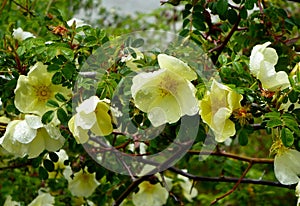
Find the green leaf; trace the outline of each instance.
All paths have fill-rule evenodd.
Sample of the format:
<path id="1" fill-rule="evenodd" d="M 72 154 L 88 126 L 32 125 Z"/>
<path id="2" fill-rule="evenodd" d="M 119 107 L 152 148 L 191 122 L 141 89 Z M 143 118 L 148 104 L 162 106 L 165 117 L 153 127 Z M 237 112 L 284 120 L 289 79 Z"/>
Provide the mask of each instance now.
<path id="1" fill-rule="evenodd" d="M 202 13 L 200 12 L 194 12 L 193 15 L 193 19 L 192 24 L 197 30 L 204 31 L 206 30 L 206 27 L 204 23 L 204 18 Z"/>
<path id="2" fill-rule="evenodd" d="M 92 47 L 98 44 L 98 41 L 96 37 L 92 36 L 88 36 L 88 37 L 84 39 L 85 43 L 85 46 L 88 47 Z"/>
<path id="3" fill-rule="evenodd" d="M 52 83 L 57 85 L 62 83 L 62 81 L 63 77 L 61 72 L 57 72 L 53 75 L 52 79 Z"/>
<path id="4" fill-rule="evenodd" d="M 296 103 L 298 101 L 299 93 L 293 90 L 288 94 L 288 96 L 289 100 L 293 103 Z"/>
<path id="5" fill-rule="evenodd" d="M 242 146 L 246 146 L 248 143 L 248 134 L 247 130 L 244 129 L 240 131 L 238 135 L 238 140 L 240 145 Z"/>
<path id="6" fill-rule="evenodd" d="M 71 80 L 73 76 L 73 74 L 74 74 L 76 70 L 76 66 L 72 63 L 68 62 L 67 64 L 66 62 L 66 66 L 65 64 L 62 70 L 62 73 L 65 78 L 69 80 Z"/>
<path id="7" fill-rule="evenodd" d="M 284 126 L 285 126 L 291 130 L 299 137 L 300 137 L 300 132 L 299 125 L 296 119 L 293 118 L 295 117 L 291 117 L 283 116 L 282 120 L 283 119 Z"/>
<path id="8" fill-rule="evenodd" d="M 54 152 L 49 152 L 49 156 L 50 160 L 54 162 L 58 162 L 59 158 L 59 156 Z"/>
<path id="9" fill-rule="evenodd" d="M 74 53 L 72 49 L 64 47 L 61 47 L 59 48 L 64 57 L 71 61 L 74 59 Z"/>
<path id="10" fill-rule="evenodd" d="M 247 19 L 248 15 L 247 10 L 245 7 L 242 7 L 241 11 L 240 9 L 240 15 L 242 19 Z"/>
<path id="11" fill-rule="evenodd" d="M 217 13 L 220 15 L 224 15 L 228 9 L 228 0 L 219 0 L 218 2 L 217 0 L 216 7 Z"/>
<path id="12" fill-rule="evenodd" d="M 182 26 L 182 28 L 183 28 L 187 27 L 190 23 L 190 19 L 184 19 Z"/>
<path id="13" fill-rule="evenodd" d="M 229 9 L 231 10 L 228 10 L 228 20 L 230 24 L 235 24 L 238 18 L 237 12 L 233 9 Z"/>
<path id="14" fill-rule="evenodd" d="M 56 99 L 61 102 L 66 102 L 67 101 L 65 97 L 61 94 L 60 93 L 56 93 L 55 96 Z"/>
<path id="15" fill-rule="evenodd" d="M 219 54 L 218 61 L 219 63 L 223 65 L 225 65 L 227 62 L 227 57 L 226 56 L 221 54 L 220 56 Z"/>
<path id="16" fill-rule="evenodd" d="M 48 179 L 49 176 L 47 170 L 43 167 L 39 167 L 38 171 L 39 177 L 39 178 L 44 180 Z"/>
<path id="17" fill-rule="evenodd" d="M 265 118 L 280 118 L 280 112 L 276 111 L 272 111 L 274 112 L 270 112 L 265 114 Z"/>
<path id="18" fill-rule="evenodd" d="M 60 70 L 60 66 L 56 64 L 50 64 L 49 66 L 48 64 L 47 71 L 49 72 L 56 71 Z"/>
<path id="19" fill-rule="evenodd" d="M 44 114 L 43 115 L 41 120 L 43 124 L 47 124 L 51 122 L 54 117 L 54 111 L 50 110 L 51 111 L 48 111 Z"/>
<path id="20" fill-rule="evenodd" d="M 245 5 L 244 5 L 247 10 L 252 10 L 254 8 L 254 4 L 255 2 L 251 0 L 246 0 Z"/>
<path id="21" fill-rule="evenodd" d="M 143 46 L 144 44 L 144 40 L 141 38 L 137 38 L 139 39 L 134 40 L 131 45 L 133 48 L 137 48 Z"/>
<path id="22" fill-rule="evenodd" d="M 272 119 L 268 121 L 267 122 L 266 126 L 270 128 L 277 127 L 282 125 L 282 123 L 281 119 L 275 118 L 276 119 Z"/>
<path id="23" fill-rule="evenodd" d="M 190 31 L 189 29 L 184 29 L 178 34 L 183 37 L 187 37 Z"/>
<path id="24" fill-rule="evenodd" d="M 55 107 L 53 108 L 59 107 L 59 104 L 55 101 L 50 99 L 50 100 L 47 101 L 46 105 L 50 107 Z"/>
<path id="25" fill-rule="evenodd" d="M 61 123 L 67 123 L 68 119 L 68 116 L 64 109 L 60 108 L 57 110 L 57 116 Z"/>
<path id="26" fill-rule="evenodd" d="M 36 157 L 38 158 L 34 158 L 32 161 L 32 164 L 31 164 L 34 168 L 38 168 L 40 165 L 42 161 L 42 157 Z"/>
<path id="27" fill-rule="evenodd" d="M 51 160 L 47 159 L 44 159 L 43 162 L 43 164 L 46 170 L 50 172 L 54 171 L 54 164 Z"/>
<path id="28" fill-rule="evenodd" d="M 283 145 L 287 147 L 291 147 L 293 145 L 294 141 L 294 137 L 292 131 L 290 129 L 283 127 L 285 128 L 282 128 L 281 134 L 281 138 Z"/>

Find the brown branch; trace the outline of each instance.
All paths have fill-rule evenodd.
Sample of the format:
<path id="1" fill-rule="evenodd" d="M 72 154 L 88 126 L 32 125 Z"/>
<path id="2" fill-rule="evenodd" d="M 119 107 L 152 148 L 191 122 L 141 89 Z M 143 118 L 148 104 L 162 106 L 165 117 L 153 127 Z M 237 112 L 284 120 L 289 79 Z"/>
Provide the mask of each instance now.
<path id="1" fill-rule="evenodd" d="M 212 201 L 210 205 L 214 205 L 215 204 L 220 200 L 224 198 L 234 192 L 237 188 L 241 182 L 242 180 L 246 175 L 253 165 L 253 164 L 251 161 L 248 166 L 243 173 L 239 179 L 233 187 L 233 188 L 224 194 L 218 197 L 213 201 Z"/>
<path id="2" fill-rule="evenodd" d="M 32 11 L 29 10 L 28 6 L 27 4 L 25 8 L 22 4 L 21 4 L 17 2 L 14 0 L 11 1 L 22 9 L 30 14 L 30 15 L 34 17 L 35 16 Z"/>
<path id="3" fill-rule="evenodd" d="M 189 150 L 188 152 L 189 154 L 202 155 L 207 155 L 222 156 L 238 160 L 243 161 L 250 163 L 257 164 L 273 164 L 274 162 L 274 160 L 273 159 L 265 158 L 256 158 L 236 155 L 236 154 L 219 151 L 215 152 L 209 152 L 194 150 Z"/>
<path id="4" fill-rule="evenodd" d="M 185 172 L 175 167 L 169 167 L 168 170 L 186 177 L 194 181 L 214 182 L 221 182 L 236 183 L 241 178 L 231 177 L 225 177 L 223 176 L 219 177 L 215 177 L 199 176 L 191 174 L 187 172 Z M 277 187 L 285 188 L 290 189 L 295 189 L 295 185 L 284 185 L 279 182 L 267 181 L 269 180 L 253 179 L 244 178 L 242 179 L 241 179 L 240 183 L 248 184 L 263 185 Z"/>
<path id="5" fill-rule="evenodd" d="M 25 167 L 31 165 L 32 161 L 28 161 L 28 162 L 21 164 L 15 164 L 8 166 L 4 167 L 0 167 L 0 171 L 11 169 L 13 169 Z"/>
<path id="6" fill-rule="evenodd" d="M 209 49 L 209 53 L 211 53 L 215 51 L 217 51 L 216 55 L 214 56 L 213 63 L 215 64 L 218 58 L 218 57 L 222 52 L 231 38 L 234 33 L 238 28 L 238 26 L 241 20 L 241 17 L 239 13 L 238 16 L 237 20 L 226 37 L 222 43 L 218 46 L 210 50 Z"/>

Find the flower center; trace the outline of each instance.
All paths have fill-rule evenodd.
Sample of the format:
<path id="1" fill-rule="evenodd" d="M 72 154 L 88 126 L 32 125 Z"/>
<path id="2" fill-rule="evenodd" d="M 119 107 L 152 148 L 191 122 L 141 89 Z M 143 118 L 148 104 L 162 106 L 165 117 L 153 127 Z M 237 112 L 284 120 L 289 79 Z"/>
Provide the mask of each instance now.
<path id="1" fill-rule="evenodd" d="M 173 93 L 175 94 L 177 90 L 178 85 L 179 83 L 170 76 L 168 75 L 164 77 L 162 81 L 161 81 L 159 85 L 161 89 L 160 88 L 162 96 L 165 96 Z"/>
<path id="2" fill-rule="evenodd" d="M 36 96 L 38 97 L 39 101 L 46 101 L 50 99 L 52 93 L 49 87 L 44 85 L 40 86 L 36 89 Z"/>

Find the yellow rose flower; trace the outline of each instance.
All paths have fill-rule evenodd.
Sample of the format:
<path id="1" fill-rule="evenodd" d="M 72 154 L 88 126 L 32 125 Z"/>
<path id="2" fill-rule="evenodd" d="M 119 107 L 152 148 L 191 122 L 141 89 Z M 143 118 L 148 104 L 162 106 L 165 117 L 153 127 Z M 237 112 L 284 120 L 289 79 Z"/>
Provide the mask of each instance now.
<path id="1" fill-rule="evenodd" d="M 295 194 L 297 198 L 298 196 L 297 205 L 298 206 L 300 206 L 300 181 L 299 181 L 296 187 Z"/>
<path id="2" fill-rule="evenodd" d="M 267 42 L 261 45 L 256 45 L 252 50 L 250 57 L 250 71 L 255 77 L 259 79 L 262 84 L 262 87 L 271 91 L 274 91 L 278 89 L 284 89 L 290 86 L 290 84 L 287 73 L 282 71 L 276 72 L 275 69 L 275 65 L 277 64 L 278 60 L 278 56 L 275 49 L 271 48 L 267 48 L 271 43 L 272 42 Z"/>
<path id="3" fill-rule="evenodd" d="M 148 117 L 153 126 L 157 127 L 166 123 L 176 123 L 182 116 L 187 115 L 191 116 L 196 114 L 198 111 L 197 100 L 195 96 L 196 90 L 192 83 L 189 81 L 196 79 L 197 77 L 196 73 L 185 63 L 174 57 L 163 54 L 159 54 L 157 58 L 161 69 L 156 71 L 147 73 L 143 72 L 133 77 L 131 91 L 136 107 L 148 114 Z"/>
<path id="4" fill-rule="evenodd" d="M 36 157 L 45 150 L 51 151 L 55 151 L 61 148 L 65 141 L 58 128 L 52 125 L 43 125 L 40 117 L 33 115 L 25 115 L 25 120 L 14 120 L 10 122 L 7 126 L 6 131 L 0 139 L 0 144 L 4 149 L 18 157 L 23 157 L 27 155 L 30 159 Z"/>
<path id="5" fill-rule="evenodd" d="M 95 189 L 101 184 L 96 180 L 95 173 L 92 174 L 85 170 L 81 170 L 73 175 L 73 177 L 71 177 L 72 173 L 71 167 L 67 166 L 63 173 L 65 178 L 68 180 L 68 188 L 72 194 L 72 195 L 80 197 L 88 197 L 94 193 Z"/>
<path id="6" fill-rule="evenodd" d="M 40 190 L 39 189 L 39 193 L 38 196 L 27 206 L 53 206 L 55 202 L 55 198 L 48 193 L 44 192 Z"/>
<path id="7" fill-rule="evenodd" d="M 42 65 L 44 64 L 38 61 L 30 70 L 27 75 L 20 75 L 17 84 L 15 91 L 15 98 L 14 102 L 17 109 L 24 113 L 31 113 L 36 114 L 42 116 L 46 112 L 51 109 L 51 108 L 46 105 L 47 100 L 55 100 L 55 94 L 59 93 L 65 96 L 65 97 L 71 95 L 71 90 L 67 88 L 60 85 L 54 85 L 51 81 L 53 74 L 47 72 L 47 65 Z"/>
<path id="8" fill-rule="evenodd" d="M 83 101 L 76 109 L 77 113 L 69 120 L 68 125 L 70 130 L 75 138 L 77 142 L 81 144 L 86 142 L 89 138 L 88 132 L 89 130 L 94 134 L 98 136 L 102 136 L 109 135 L 113 130 L 111 117 L 108 113 L 110 108 L 108 104 L 103 100 L 99 100 L 98 96 L 91 96 L 90 98 Z"/>
<path id="9" fill-rule="evenodd" d="M 148 205 L 155 206 L 160 206 L 165 205 L 169 196 L 169 193 L 166 188 L 163 187 L 160 183 L 152 184 L 148 181 L 143 181 L 139 186 L 139 190 L 137 193 L 133 193 L 132 195 L 132 199 L 135 206 L 150 206 Z M 172 188 L 171 180 L 169 178 L 165 178 L 165 179 L 168 186 L 168 190 Z"/>
<path id="10" fill-rule="evenodd" d="M 22 41 L 28 38 L 35 38 L 35 37 L 32 33 L 24 31 L 23 30 L 23 29 L 19 27 L 20 28 L 14 29 L 13 30 L 13 34 L 12 32 L 13 37 L 19 41 Z"/>
<path id="11" fill-rule="evenodd" d="M 190 179 L 182 175 L 179 175 L 177 176 L 180 181 L 179 184 L 181 187 L 182 188 L 184 197 L 190 202 L 194 201 L 192 199 L 198 195 L 198 191 L 197 189 L 193 187 L 192 182 L 189 180 Z M 186 173 L 186 170 L 182 170 L 185 171 Z"/>
<path id="12" fill-rule="evenodd" d="M 200 102 L 200 114 L 203 121 L 210 127 L 213 132 L 215 136 L 216 141 L 220 142 L 224 142 L 228 138 L 236 133 L 235 126 L 233 122 L 229 119 L 233 111 L 241 107 L 240 103 L 243 97 L 243 96 L 237 93 L 226 86 L 213 80 L 210 91 L 208 91 Z"/>
<path id="13" fill-rule="evenodd" d="M 6 198 L 6 199 L 3 206 L 21 206 L 21 203 L 16 201 L 13 201 L 11 196 L 9 194 Z"/>
<path id="14" fill-rule="evenodd" d="M 300 168 L 300 152 L 296 150 L 292 149 L 288 149 L 284 147 L 283 147 L 281 148 L 280 148 L 277 154 L 274 159 L 274 169 L 275 175 L 278 180 L 281 184 L 288 185 L 294 184 L 299 182 Z"/>

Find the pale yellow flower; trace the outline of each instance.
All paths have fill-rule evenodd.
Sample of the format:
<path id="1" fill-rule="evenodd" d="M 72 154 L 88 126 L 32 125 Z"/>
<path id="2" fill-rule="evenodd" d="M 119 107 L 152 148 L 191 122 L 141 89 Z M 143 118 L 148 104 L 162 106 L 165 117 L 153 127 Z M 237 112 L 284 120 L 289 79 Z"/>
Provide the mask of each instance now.
<path id="1" fill-rule="evenodd" d="M 133 77 L 131 91 L 136 107 L 148 114 L 148 117 L 153 126 L 157 127 L 166 123 L 176 123 L 182 116 L 187 115 L 191 116 L 196 114 L 198 112 L 197 99 L 195 96 L 196 89 L 190 81 L 196 79 L 197 77 L 196 73 L 185 63 L 174 57 L 163 54 L 159 54 L 157 58 L 161 69 L 153 72 L 146 73 L 144 72 L 140 73 Z"/>
<path id="2" fill-rule="evenodd" d="M 55 100 L 55 94 L 60 93 L 66 97 L 71 95 L 71 90 L 67 88 L 60 85 L 56 85 L 52 84 L 51 80 L 54 73 L 47 72 L 47 65 L 43 65 L 41 62 L 37 62 L 33 67 L 31 67 L 29 72 L 27 76 L 21 75 L 19 77 L 15 91 L 15 98 L 14 102 L 17 109 L 24 113 L 31 113 L 36 114 L 41 116 L 42 115 L 49 110 L 53 108 L 47 106 L 46 103 L 49 100 Z"/>
<path id="3" fill-rule="evenodd" d="M 169 193 L 166 188 L 163 187 L 160 183 L 152 184 L 148 181 L 143 181 L 139 186 L 139 190 L 137 193 L 133 193 L 132 195 L 132 199 L 135 206 L 150 206 L 148 205 L 155 206 L 160 206 L 166 204 L 167 200 L 169 196 Z M 169 188 L 167 189 L 171 189 L 172 185 L 168 179 L 169 183 L 167 183 L 167 184 Z"/>
<path id="4" fill-rule="evenodd" d="M 39 189 L 39 193 L 38 196 L 27 206 L 54 206 L 55 200 L 55 198 L 48 193 L 44 192 L 40 190 Z"/>
<path id="5" fill-rule="evenodd" d="M 23 29 L 19 27 L 20 28 L 14 29 L 13 30 L 13 34 L 12 32 L 13 37 L 19 41 L 22 41 L 28 38 L 35 38 L 35 37 L 32 33 L 24 31 L 23 30 Z"/>
<path id="6" fill-rule="evenodd" d="M 186 177 L 181 175 L 179 175 L 177 176 L 180 181 L 179 183 L 183 191 L 183 194 L 186 199 L 190 202 L 194 201 L 192 199 L 198 195 L 198 190 L 194 187 L 193 187 L 192 183 L 189 179 L 189 178 Z"/>
<path id="7" fill-rule="evenodd" d="M 111 117 L 108 113 L 110 108 L 108 104 L 104 100 L 100 100 L 97 96 L 91 96 L 91 97 L 82 102 L 76 109 L 77 113 L 70 119 L 68 125 L 70 130 L 78 143 L 85 143 L 89 138 L 88 131 L 90 130 L 94 134 L 98 136 L 102 136 L 109 135 L 113 130 Z"/>
<path id="8" fill-rule="evenodd" d="M 77 18 L 73 18 L 69 20 L 68 19 L 67 23 L 70 28 L 73 24 L 74 22 L 77 29 L 78 28 L 84 26 L 89 24 L 87 24 L 82 20 Z"/>
<path id="9" fill-rule="evenodd" d="M 300 181 L 299 181 L 296 187 L 295 192 L 296 197 L 298 197 L 297 204 L 297 206 L 300 206 Z"/>
<path id="10" fill-rule="evenodd" d="M 5 134 L 0 139 L 0 143 L 4 149 L 18 157 L 23 157 L 27 155 L 30 159 L 36 157 L 45 150 L 51 151 L 55 151 L 61 148 L 65 141 L 58 128 L 50 124 L 48 125 L 43 125 L 40 117 L 33 115 L 25 115 L 25 120 L 14 120 L 10 122 L 7 126 Z"/>
<path id="11" fill-rule="evenodd" d="M 63 173 L 65 178 L 68 180 L 68 188 L 72 194 L 72 195 L 80 197 L 88 197 L 93 194 L 93 193 L 95 190 L 100 184 L 96 179 L 95 173 L 92 174 L 90 173 L 86 170 L 80 170 L 80 171 L 76 173 L 71 177 L 72 173 L 71 167 L 67 166 L 69 167 L 66 167 Z"/>
<path id="12" fill-rule="evenodd" d="M 299 182 L 300 168 L 300 152 L 296 150 L 292 149 L 288 149 L 284 147 L 283 147 L 281 148 L 280 148 L 277 154 L 274 159 L 274 169 L 275 175 L 278 180 L 281 184 L 288 185 L 294 184 Z"/>
<path id="13" fill-rule="evenodd" d="M 9 194 L 6 198 L 6 199 L 3 206 L 21 206 L 21 203 L 16 201 L 13 201 L 11 196 Z"/>
<path id="14" fill-rule="evenodd" d="M 200 114 L 203 121 L 210 127 L 213 132 L 215 136 L 216 141 L 220 142 L 224 142 L 228 138 L 236 133 L 235 126 L 234 122 L 229 119 L 235 109 L 242 107 L 240 103 L 243 97 L 243 96 L 237 93 L 228 87 L 224 85 L 213 80 L 210 91 L 208 91 L 200 102 Z"/>
<path id="15" fill-rule="evenodd" d="M 262 87 L 271 91 L 274 91 L 278 89 L 284 89 L 290 86 L 290 82 L 289 81 L 288 76 L 285 72 L 281 71 L 277 72 L 275 70 L 275 65 L 277 64 L 278 60 L 278 56 L 275 49 L 271 48 L 267 48 L 271 43 L 272 42 L 267 42 L 261 45 L 256 45 L 252 50 L 250 58 L 250 71 L 255 77 L 259 79 L 262 84 Z"/>

